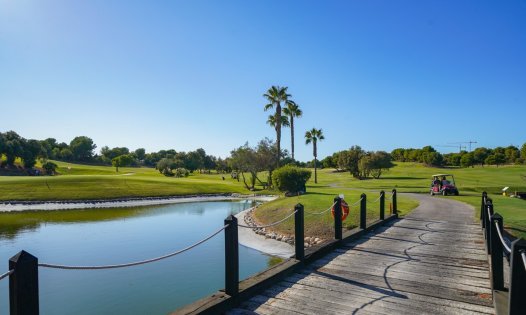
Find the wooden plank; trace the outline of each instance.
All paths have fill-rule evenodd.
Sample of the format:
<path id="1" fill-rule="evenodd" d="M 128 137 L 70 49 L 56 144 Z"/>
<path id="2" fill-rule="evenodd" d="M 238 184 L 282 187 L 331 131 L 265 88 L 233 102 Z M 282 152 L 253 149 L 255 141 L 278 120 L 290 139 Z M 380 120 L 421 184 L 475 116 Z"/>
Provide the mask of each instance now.
<path id="1" fill-rule="evenodd" d="M 378 287 L 360 283 L 358 284 L 340 281 L 315 275 L 310 275 L 306 277 L 303 275 L 293 275 L 284 280 L 285 283 L 289 281 L 288 285 L 298 284 L 332 292 L 335 295 L 348 295 L 375 298 L 388 296 L 386 300 L 391 303 L 400 304 L 409 307 L 414 303 L 413 300 L 418 303 L 423 302 L 429 303 L 435 307 L 449 306 L 450 307 L 480 312 L 492 313 L 493 309 L 490 307 L 439 298 L 398 290 L 394 291 L 382 289 Z"/>
<path id="2" fill-rule="evenodd" d="M 409 266 L 405 266 L 402 264 L 392 265 L 383 265 L 371 264 L 371 262 L 366 262 L 358 263 L 354 261 L 350 263 L 342 262 L 343 259 L 339 259 L 327 263 L 318 261 L 312 264 L 311 267 L 318 268 L 331 268 L 345 270 L 353 270 L 361 273 L 368 274 L 381 275 L 389 277 L 410 279 L 415 278 L 424 278 L 428 281 L 441 282 L 456 282 L 467 285 L 485 288 L 489 289 L 487 276 L 483 278 L 473 277 L 472 275 L 456 274 L 451 274 L 444 270 L 428 270 L 422 269 L 418 270 Z"/>
<path id="3" fill-rule="evenodd" d="M 454 313 L 458 310 L 464 311 L 468 313 L 472 312 L 492 314 L 493 310 L 492 308 L 441 299 L 431 298 L 415 294 L 404 292 L 388 292 L 388 294 L 380 292 L 370 289 L 343 283 L 320 277 L 310 276 L 305 278 L 289 278 L 285 288 L 289 287 L 288 292 L 295 288 L 295 294 L 301 294 L 310 295 L 312 299 L 317 299 L 321 298 L 355 308 L 364 307 L 366 309 L 379 308 L 389 314 L 404 313 L 414 313 L 419 314 L 426 313 Z"/>

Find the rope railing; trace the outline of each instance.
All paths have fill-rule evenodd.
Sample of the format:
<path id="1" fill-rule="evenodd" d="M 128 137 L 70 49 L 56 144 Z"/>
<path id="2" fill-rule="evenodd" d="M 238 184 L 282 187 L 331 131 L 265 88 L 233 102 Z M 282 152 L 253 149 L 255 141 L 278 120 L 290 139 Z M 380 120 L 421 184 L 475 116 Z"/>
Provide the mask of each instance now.
<path id="1" fill-rule="evenodd" d="M 348 206 L 354 206 L 360 203 L 363 199 L 363 197 L 362 197 L 354 203 Z"/>
<path id="2" fill-rule="evenodd" d="M 305 213 L 305 215 L 311 215 L 309 216 L 317 215 L 321 215 L 328 212 L 329 211 L 335 206 L 337 202 L 334 202 L 329 208 L 320 212 L 310 213 Z"/>
<path id="3" fill-rule="evenodd" d="M 507 253 L 507 254 L 511 253 L 511 249 L 507 244 L 504 239 L 500 230 L 500 228 L 498 222 L 495 221 L 496 230 L 500 239 L 501 242 L 503 246 Z"/>
<path id="4" fill-rule="evenodd" d="M 294 215 L 297 211 L 297 209 L 290 214 L 284 218 L 276 222 L 270 224 L 259 226 L 257 225 L 253 226 L 238 224 L 239 227 L 255 229 L 258 228 L 265 228 L 275 226 L 285 221 Z"/>
<path id="5" fill-rule="evenodd" d="M 367 200 L 368 203 L 371 204 L 377 203 L 382 197 L 382 196 L 381 194 L 378 198 L 373 201 L 371 201 Z"/>
<path id="6" fill-rule="evenodd" d="M 154 262 L 162 260 L 171 257 L 175 256 L 196 247 L 212 238 L 224 230 L 228 225 L 224 226 L 205 238 L 187 247 L 172 253 L 158 257 L 150 259 L 134 262 L 129 263 L 108 265 L 90 266 L 79 266 L 61 265 L 45 263 L 39 263 L 38 266 L 40 267 L 57 269 L 80 270 L 90 270 L 111 269 L 128 267 L 140 265 Z"/>
<path id="7" fill-rule="evenodd" d="M 526 272 L 526 251 L 522 251 L 521 253 L 521 257 L 523 262 L 523 266 L 524 266 Z"/>
<path id="8" fill-rule="evenodd" d="M 10 276 L 14 271 L 15 270 L 10 270 L 5 273 L 0 275 L 0 280 L 1 280 Z"/>

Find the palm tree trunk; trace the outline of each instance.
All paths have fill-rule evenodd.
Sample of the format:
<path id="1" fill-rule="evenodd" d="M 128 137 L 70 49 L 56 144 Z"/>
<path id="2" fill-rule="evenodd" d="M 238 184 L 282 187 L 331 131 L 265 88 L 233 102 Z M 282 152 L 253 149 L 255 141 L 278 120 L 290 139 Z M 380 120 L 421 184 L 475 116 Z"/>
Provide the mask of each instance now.
<path id="1" fill-rule="evenodd" d="M 291 115 L 290 118 L 291 136 L 291 148 L 292 160 L 294 160 L 294 121 L 293 117 L 295 117 Z"/>
<path id="2" fill-rule="evenodd" d="M 315 184 L 317 184 L 317 142 L 315 139 L 313 142 L 313 151 L 314 159 L 315 177 Z"/>
<path id="3" fill-rule="evenodd" d="M 276 141 L 277 147 L 277 167 L 279 167 L 279 165 L 281 154 L 281 107 L 279 103 L 278 103 L 276 107 L 276 133 L 277 137 Z"/>

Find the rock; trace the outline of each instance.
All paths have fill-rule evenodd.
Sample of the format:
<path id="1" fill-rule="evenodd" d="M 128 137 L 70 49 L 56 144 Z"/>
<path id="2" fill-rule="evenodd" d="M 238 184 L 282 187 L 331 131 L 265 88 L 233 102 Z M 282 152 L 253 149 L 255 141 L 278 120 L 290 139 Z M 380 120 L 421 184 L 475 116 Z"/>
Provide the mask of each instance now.
<path id="1" fill-rule="evenodd" d="M 282 241 L 282 236 L 279 236 L 275 239 L 278 241 Z"/>
<path id="2" fill-rule="evenodd" d="M 304 243 L 304 247 L 307 247 L 308 249 L 309 245 L 308 243 Z"/>
<path id="3" fill-rule="evenodd" d="M 321 240 L 319 238 L 315 238 L 314 241 L 315 242 L 317 243 Z"/>

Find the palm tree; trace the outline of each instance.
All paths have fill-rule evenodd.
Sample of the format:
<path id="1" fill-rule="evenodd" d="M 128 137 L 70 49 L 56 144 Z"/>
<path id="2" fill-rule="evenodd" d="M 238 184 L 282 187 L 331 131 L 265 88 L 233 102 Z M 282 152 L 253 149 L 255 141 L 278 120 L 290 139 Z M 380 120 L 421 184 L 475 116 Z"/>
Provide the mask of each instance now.
<path id="1" fill-rule="evenodd" d="M 269 115 L 268 118 L 267 123 L 271 126 L 275 128 L 276 126 L 276 117 L 273 115 Z M 281 116 L 281 126 L 284 127 L 289 127 L 290 125 L 289 120 L 287 116 Z"/>
<path id="2" fill-rule="evenodd" d="M 277 159 L 277 163 L 279 167 L 279 163 L 281 152 L 281 141 L 282 113 L 282 109 L 281 104 L 287 103 L 288 99 L 291 95 L 287 93 L 288 87 L 273 86 L 262 96 L 267 99 L 269 103 L 264 106 L 264 110 L 266 111 L 273 108 L 275 109 L 274 120 L 274 127 L 276 131 Z"/>
<path id="3" fill-rule="evenodd" d="M 297 104 L 293 101 L 288 101 L 286 105 L 288 105 L 283 109 L 283 113 L 289 117 L 290 126 L 291 130 L 291 148 L 292 158 L 294 161 L 294 117 L 301 117 L 302 115 L 302 111 Z"/>
<path id="4" fill-rule="evenodd" d="M 315 174 L 315 183 L 317 183 L 317 142 L 325 139 L 322 130 L 323 129 L 319 129 L 313 128 L 305 133 L 306 144 L 310 144 L 312 141 L 313 147 L 314 162 Z"/>

